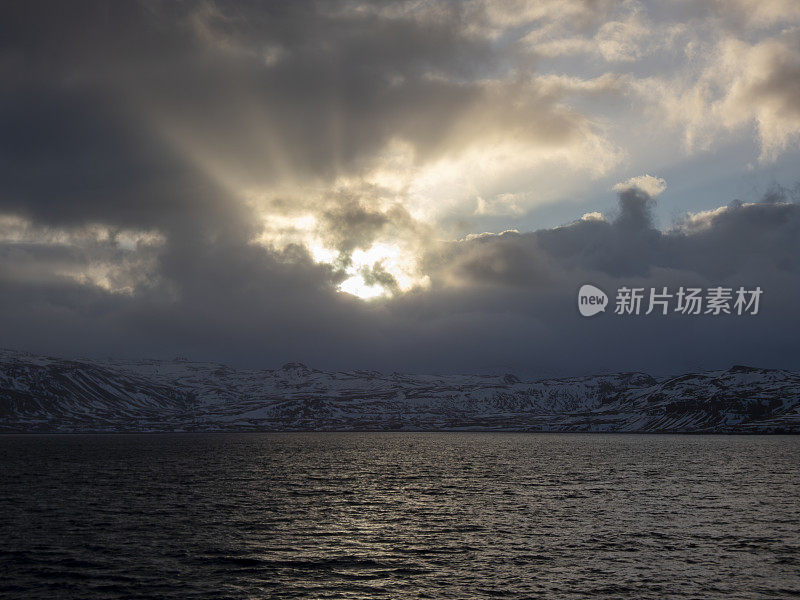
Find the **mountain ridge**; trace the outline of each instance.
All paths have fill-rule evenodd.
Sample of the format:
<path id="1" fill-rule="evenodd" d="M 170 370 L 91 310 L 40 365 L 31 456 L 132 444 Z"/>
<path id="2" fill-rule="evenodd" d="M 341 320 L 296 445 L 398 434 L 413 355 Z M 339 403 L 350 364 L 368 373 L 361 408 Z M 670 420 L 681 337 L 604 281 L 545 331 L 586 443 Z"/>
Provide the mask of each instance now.
<path id="1" fill-rule="evenodd" d="M 524 380 L 510 372 L 502 375 L 421 375 L 367 371 L 321 371 L 293 361 L 277 369 L 238 370 L 222 364 L 177 360 L 71 360 L 0 350 L 0 432 L 278 431 L 429 430 L 750 433 L 800 433 L 800 374 L 791 371 L 735 365 L 728 369 L 657 378 L 641 372 Z"/>

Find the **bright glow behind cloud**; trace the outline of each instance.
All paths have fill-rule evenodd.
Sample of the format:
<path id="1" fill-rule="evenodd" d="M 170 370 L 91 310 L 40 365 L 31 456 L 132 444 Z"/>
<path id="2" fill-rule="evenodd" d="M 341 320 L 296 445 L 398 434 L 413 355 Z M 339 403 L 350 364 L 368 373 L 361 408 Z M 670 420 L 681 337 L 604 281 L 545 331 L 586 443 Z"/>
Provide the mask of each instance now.
<path id="1" fill-rule="evenodd" d="M 397 297 L 430 281 L 423 257 L 439 244 L 482 231 L 526 230 L 565 222 L 583 213 L 585 223 L 601 224 L 609 206 L 589 204 L 610 189 L 637 187 L 653 197 L 665 191 L 665 180 L 647 173 L 669 174 L 671 189 L 688 190 L 686 203 L 705 201 L 690 192 L 705 183 L 705 167 L 695 167 L 687 157 L 700 157 L 725 174 L 769 167 L 800 148 L 799 51 L 800 14 L 795 2 L 778 0 L 693 3 L 547 1 L 499 3 L 477 0 L 463 3 L 425 2 L 287 4 L 280 20 L 265 6 L 186 2 L 171 10 L 158 3 L 126 16 L 98 15 L 98 23 L 110 19 L 115 28 L 93 27 L 91 39 L 66 24 L 58 61 L 52 61 L 33 27 L 30 46 L 8 54 L 4 72 L 12 95 L 4 115 L 9 132 L 2 214 L 44 222 L 34 235 L 38 244 L 112 248 L 118 255 L 76 262 L 74 278 L 116 289 L 146 288 L 153 268 L 177 269 L 176 265 L 213 247 L 261 249 L 278 261 L 313 265 L 326 287 L 365 297 Z M 99 266 L 146 255 L 148 276 L 104 277 Z M 23 170 L 25 144 L 43 146 Z M 92 243 L 64 243 L 64 237 L 94 236 Z M 153 32 L 152 45 L 140 44 L 141 31 Z M 157 263 L 157 247 L 173 259 Z"/>

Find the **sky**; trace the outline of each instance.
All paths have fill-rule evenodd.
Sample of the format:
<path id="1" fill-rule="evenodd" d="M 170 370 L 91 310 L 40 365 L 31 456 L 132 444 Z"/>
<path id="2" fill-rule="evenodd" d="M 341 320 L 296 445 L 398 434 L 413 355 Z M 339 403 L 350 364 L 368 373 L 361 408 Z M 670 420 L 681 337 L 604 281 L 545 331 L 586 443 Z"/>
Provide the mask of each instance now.
<path id="1" fill-rule="evenodd" d="M 552 1 L 300 2 L 9 2 L 0 30 L 0 347 L 68 357 L 169 358 L 179 355 L 246 368 L 272 368 L 293 360 L 324 369 L 492 373 L 555 376 L 638 370 L 659 374 L 725 368 L 735 364 L 800 369 L 796 332 L 800 326 L 800 4 L 793 0 Z M 616 293 L 622 287 L 676 291 L 681 288 L 762 290 L 758 314 L 684 314 L 670 306 L 667 314 L 615 314 Z M 579 314 L 577 292 L 587 282 L 608 293 L 608 309 L 588 319 Z"/>

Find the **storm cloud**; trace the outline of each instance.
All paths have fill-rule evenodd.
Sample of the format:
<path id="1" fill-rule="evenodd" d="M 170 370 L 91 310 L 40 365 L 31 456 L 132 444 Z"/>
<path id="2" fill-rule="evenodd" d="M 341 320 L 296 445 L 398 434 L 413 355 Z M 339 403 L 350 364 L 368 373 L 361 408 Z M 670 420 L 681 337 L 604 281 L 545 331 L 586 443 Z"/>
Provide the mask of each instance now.
<path id="1" fill-rule="evenodd" d="M 370 368 L 432 372 L 513 370 L 533 374 L 568 374 L 639 369 L 663 373 L 744 363 L 795 368 L 800 355 L 791 336 L 799 324 L 794 308 L 800 289 L 800 207 L 792 190 L 780 188 L 712 207 L 689 184 L 677 186 L 686 197 L 670 226 L 658 225 L 673 179 L 660 179 L 658 171 L 746 135 L 746 158 L 727 172 L 777 161 L 797 150 L 796 19 L 790 5 L 774 5 L 781 18 L 721 15 L 715 2 L 676 7 L 670 14 L 649 5 L 577 2 L 520 4 L 511 11 L 483 2 L 361 4 L 352 2 L 12 3 L 0 26 L 0 345 L 67 356 L 188 357 L 266 368 L 297 359 L 323 368 Z M 618 287 L 762 287 L 762 312 L 754 316 L 579 316 L 576 292 L 586 282 L 613 294 Z M 704 54 L 693 74 L 677 49 L 716 39 L 718 53 Z M 557 205 L 583 219 L 532 226 L 541 212 Z M 659 45 L 641 33 L 646 26 L 666 33 Z M 664 141 L 645 146 L 634 130 Z M 747 64 L 739 73 L 727 68 L 738 56 Z M 678 153 L 665 162 L 663 147 Z"/>

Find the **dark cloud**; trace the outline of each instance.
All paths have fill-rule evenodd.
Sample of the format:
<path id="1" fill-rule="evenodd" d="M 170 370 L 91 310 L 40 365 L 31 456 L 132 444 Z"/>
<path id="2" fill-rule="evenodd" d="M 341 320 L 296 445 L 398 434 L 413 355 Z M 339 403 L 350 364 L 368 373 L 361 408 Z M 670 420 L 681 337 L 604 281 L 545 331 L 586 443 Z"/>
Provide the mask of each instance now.
<path id="1" fill-rule="evenodd" d="M 564 364 L 580 370 L 616 369 L 622 365 L 663 372 L 723 365 L 732 361 L 795 366 L 798 356 L 791 350 L 790 333 L 798 322 L 793 300 L 800 292 L 797 227 L 800 223 L 800 207 L 793 203 L 735 204 L 664 233 L 653 228 L 647 214 L 651 199 L 638 189 L 621 192 L 618 216 L 612 221 L 586 220 L 555 229 L 487 236 L 454 243 L 432 263 L 434 283 L 448 282 L 425 296 L 397 300 L 415 319 L 436 321 L 463 319 L 453 337 L 463 341 L 449 348 L 465 364 L 495 359 L 496 364 L 513 364 L 523 368 L 561 371 Z M 645 316 L 625 318 L 603 315 L 588 320 L 578 316 L 575 306 L 577 290 L 582 283 L 594 283 L 613 295 L 619 286 L 654 288 L 702 287 L 763 288 L 762 314 L 752 317 L 727 317 Z"/>
<path id="2" fill-rule="evenodd" d="M 5 278 L 1 315 L 6 344 L 37 349 L 73 353 L 169 356 L 178 352 L 251 366 L 275 365 L 289 356 L 325 367 L 365 367 L 430 371 L 464 371 L 508 368 L 531 373 L 573 373 L 633 369 L 666 372 L 749 363 L 789 367 L 799 359 L 792 336 L 798 324 L 794 299 L 800 294 L 798 252 L 800 209 L 795 203 L 734 204 L 713 214 L 701 215 L 668 232 L 655 231 L 646 216 L 650 199 L 641 192 L 621 192 L 619 213 L 613 221 L 580 221 L 555 229 L 484 236 L 443 245 L 427 258 L 431 288 L 398 295 L 394 300 L 366 303 L 335 291 L 336 273 L 328 266 L 314 264 L 300 247 L 278 254 L 253 245 L 215 243 L 165 254 L 159 267 L 164 286 L 130 295 L 107 293 L 96 287 L 55 280 L 37 283 Z M 575 307 L 577 287 L 590 281 L 612 294 L 619 286 L 661 287 L 762 286 L 762 313 L 754 317 L 643 316 L 623 318 L 608 314 L 584 320 Z M 372 278 L 392 278 L 376 266 Z M 621 256 L 629 259 L 623 269 L 617 263 Z"/>
<path id="3" fill-rule="evenodd" d="M 618 213 L 609 221 L 586 219 L 558 228 L 442 242 L 403 205 L 404 191 L 382 189 L 359 179 L 389 144 L 398 140 L 410 148 L 413 166 L 461 152 L 478 141 L 523 140 L 537 147 L 562 148 L 594 131 L 596 124 L 561 103 L 568 82 L 546 85 L 518 65 L 515 45 L 485 33 L 494 25 L 489 15 L 453 1 L 416 14 L 417 4 L 375 4 L 355 11 L 351 2 L 292 2 L 264 3 L 12 2 L 0 23 L 0 219 L 12 218 L 7 229 L 0 220 L 0 345 L 69 355 L 168 356 L 180 354 L 262 368 L 295 359 L 330 368 L 374 367 L 388 370 L 469 371 L 508 368 L 531 373 L 582 373 L 587 371 L 644 369 L 660 372 L 751 362 L 771 366 L 796 366 L 799 216 L 798 205 L 779 195 L 762 204 L 735 204 L 717 213 L 692 217 L 666 233 L 653 227 L 652 199 L 636 188 L 621 192 Z M 580 318 L 575 307 L 577 288 L 589 281 L 611 292 L 619 286 L 760 285 L 765 290 L 763 314 L 753 318 Z M 430 285 L 401 294 L 397 277 L 379 261 L 362 268 L 363 281 L 396 292 L 394 299 L 365 302 L 336 291 L 353 252 L 386 237 L 416 246 Z M 270 219 L 303 211 L 314 214 L 321 239 L 341 255 L 334 265 L 316 264 L 302 244 L 272 246 L 253 243 Z M 786 99 L 790 86 L 773 86 L 758 93 Z M 343 192 L 334 184 L 342 178 L 355 183 Z M 282 197 L 284 183 L 297 189 Z"/>
<path id="4" fill-rule="evenodd" d="M 794 275 L 798 274 L 800 266 L 796 253 L 800 223 L 800 204 L 776 200 L 776 191 L 770 191 L 759 203 L 747 204 L 735 202 L 718 210 L 691 216 L 666 233 L 654 228 L 650 212 L 653 201 L 644 191 L 634 188 L 620 192 L 618 213 L 612 221 L 595 219 L 581 220 L 563 227 L 521 234 L 513 233 L 484 236 L 454 244 L 440 265 L 443 270 L 455 269 L 470 282 L 480 283 L 488 281 L 513 285 L 551 280 L 570 272 L 590 274 L 621 280 L 625 278 L 653 279 L 655 273 L 671 272 L 691 274 L 709 282 L 727 283 L 746 274 L 749 279 L 758 274 L 778 270 Z M 458 256 L 469 258 L 458 263 L 454 265 Z"/>
<path id="5" fill-rule="evenodd" d="M 354 198 L 339 204 L 323 213 L 323 218 L 328 240 L 332 246 L 342 252 L 349 253 L 356 248 L 368 248 L 377 236 L 391 221 L 391 217 L 384 212 L 371 209 L 365 206 L 357 199 Z M 399 206 L 395 209 L 400 212 L 406 212 Z"/>
<path id="6" fill-rule="evenodd" d="M 363 172 L 392 139 L 409 144 L 418 163 L 461 150 L 489 134 L 497 138 L 512 135 L 548 146 L 568 144 L 592 129 L 588 120 L 559 104 L 564 92 L 536 83 L 521 72 L 516 80 L 503 83 L 496 79 L 514 51 L 475 33 L 460 3 L 445 3 L 422 16 L 410 10 L 355 10 L 349 2 L 322 3 L 301 1 L 268 3 L 135 2 L 120 4 L 81 2 L 68 8 L 48 2 L 13 3 L 3 16 L 0 56 L 3 96 L 0 108 L 0 152 L 4 189 L 0 190 L 0 208 L 55 222 L 91 219 L 128 224 L 159 223 L 168 215 L 214 210 L 215 202 L 197 191 L 207 185 L 221 185 L 228 194 L 224 203 L 235 204 L 237 188 L 271 186 L 283 181 L 329 181 L 337 176 Z"/>
<path id="7" fill-rule="evenodd" d="M 347 194 L 334 198 L 329 207 L 321 213 L 320 220 L 322 239 L 327 245 L 340 253 L 340 261 L 348 265 L 352 252 L 357 249 L 367 250 L 374 242 L 382 238 L 387 238 L 397 241 L 413 241 L 420 245 L 424 245 L 424 241 L 431 233 L 431 228 L 413 218 L 401 203 L 393 201 L 386 206 L 379 206 L 382 204 L 370 190 L 361 190 L 358 196 Z"/>

